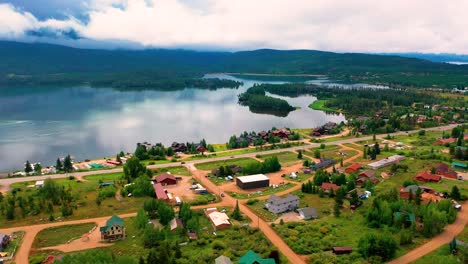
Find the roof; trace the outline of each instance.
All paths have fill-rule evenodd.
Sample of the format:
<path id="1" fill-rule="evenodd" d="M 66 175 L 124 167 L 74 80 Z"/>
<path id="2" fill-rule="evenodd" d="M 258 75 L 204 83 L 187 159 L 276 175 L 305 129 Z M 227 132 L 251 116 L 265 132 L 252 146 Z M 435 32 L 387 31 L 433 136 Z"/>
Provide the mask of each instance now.
<path id="1" fill-rule="evenodd" d="M 108 221 L 107 219 L 106 225 L 100 227 L 100 232 L 104 232 L 108 231 L 109 228 L 115 225 L 118 226 L 123 226 L 124 224 L 124 220 L 118 216 L 117 215 L 113 215 Z"/>
<path id="2" fill-rule="evenodd" d="M 323 184 L 322 182 L 321 188 L 327 190 L 333 189 L 335 191 L 339 189 L 340 187 L 338 185 L 331 183 L 324 182 Z"/>
<path id="3" fill-rule="evenodd" d="M 230 225 L 229 218 L 227 215 L 227 214 L 217 211 L 217 209 L 213 208 L 215 209 L 207 209 L 206 214 L 215 227 L 226 224 L 229 225 Z"/>
<path id="4" fill-rule="evenodd" d="M 178 218 L 173 218 L 170 222 L 170 229 L 173 230 L 177 228 L 179 228 L 183 229 L 184 226 L 183 223 L 182 219 Z"/>
<path id="5" fill-rule="evenodd" d="M 302 212 L 304 216 L 304 218 L 316 218 L 318 217 L 318 213 L 316 209 L 314 208 L 308 207 L 304 207 L 306 208 L 301 208 L 297 210 L 301 212 Z"/>
<path id="6" fill-rule="evenodd" d="M 366 170 L 366 171 L 360 173 L 359 176 L 370 178 L 374 178 L 376 175 L 375 171 L 370 170 Z"/>
<path id="7" fill-rule="evenodd" d="M 434 167 L 437 171 L 441 171 L 445 172 L 449 170 L 449 168 L 450 168 L 448 164 L 442 163 L 440 163 L 434 166 Z"/>
<path id="8" fill-rule="evenodd" d="M 261 264 L 275 264 L 275 260 L 271 258 L 265 259 L 262 258 L 252 250 L 249 250 L 247 253 L 242 256 L 239 260 L 239 264 L 252 264 L 256 263 Z"/>
<path id="9" fill-rule="evenodd" d="M 320 168 L 325 168 L 335 164 L 336 162 L 335 160 L 331 159 L 321 159 L 319 163 L 315 163 L 317 164 L 311 166 L 311 168 L 319 169 Z"/>
<path id="10" fill-rule="evenodd" d="M 299 199 L 300 198 L 296 195 L 289 194 L 287 195 L 283 198 L 279 197 L 274 194 L 273 195 L 272 194 L 268 200 L 268 203 L 276 204 L 289 203 L 293 201 L 298 201 Z"/>
<path id="11" fill-rule="evenodd" d="M 370 163 L 366 166 L 373 168 L 380 168 L 393 163 L 400 161 L 404 159 L 404 156 L 400 155 L 394 155 L 387 158 L 377 161 Z"/>
<path id="12" fill-rule="evenodd" d="M 359 163 L 355 163 L 351 165 L 348 166 L 348 168 L 347 166 L 345 170 L 352 169 L 350 170 L 356 171 L 360 169 L 361 165 Z"/>
<path id="13" fill-rule="evenodd" d="M 441 180 L 441 176 L 439 175 L 432 174 L 429 172 L 425 171 L 417 174 L 415 178 L 417 179 L 421 179 L 427 181 L 439 181 Z"/>
<path id="14" fill-rule="evenodd" d="M 162 183 L 157 183 L 153 185 L 155 192 L 157 200 L 158 199 L 162 199 L 167 200 L 168 198 L 168 197 L 161 184 Z"/>
<path id="15" fill-rule="evenodd" d="M 414 213 L 409 213 L 408 215 L 407 213 L 407 217 L 406 221 L 415 222 L 416 219 Z M 401 216 L 401 212 L 395 212 L 394 214 L 396 218 L 400 218 Z"/>
<path id="16" fill-rule="evenodd" d="M 465 168 L 468 167 L 468 165 L 464 163 L 458 162 L 452 162 L 452 166 L 456 166 Z"/>
<path id="17" fill-rule="evenodd" d="M 401 191 L 406 192 L 410 192 L 410 191 L 414 194 L 416 194 L 416 192 L 420 187 L 417 185 L 410 185 L 406 187 Z"/>
<path id="18" fill-rule="evenodd" d="M 176 179 L 174 175 L 166 173 L 162 173 L 164 174 L 161 174 L 153 178 L 157 181 L 155 182 L 161 182 L 167 179 L 170 179 L 176 181 Z"/>
<path id="19" fill-rule="evenodd" d="M 332 250 L 335 251 L 344 251 L 346 252 L 351 251 L 354 249 L 351 247 L 333 247 Z"/>
<path id="20" fill-rule="evenodd" d="M 230 258 L 227 257 L 223 255 L 215 259 L 215 264 L 232 264 L 232 260 L 231 262 Z"/>
<path id="21" fill-rule="evenodd" d="M 244 176 L 238 177 L 236 178 L 242 182 L 242 183 L 246 183 L 260 181 L 269 180 L 269 179 L 266 175 L 262 174 L 254 174 L 256 175 Z"/>

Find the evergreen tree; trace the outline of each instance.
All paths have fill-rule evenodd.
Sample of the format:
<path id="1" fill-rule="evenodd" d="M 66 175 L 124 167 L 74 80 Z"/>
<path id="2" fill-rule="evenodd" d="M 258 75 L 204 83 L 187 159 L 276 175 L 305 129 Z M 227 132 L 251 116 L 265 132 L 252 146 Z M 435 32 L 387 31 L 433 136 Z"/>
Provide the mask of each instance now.
<path id="1" fill-rule="evenodd" d="M 416 205 L 420 205 L 422 200 L 421 193 L 421 188 L 418 188 L 415 195 L 415 201 Z"/>
<path id="2" fill-rule="evenodd" d="M 123 167 L 124 174 L 123 178 L 128 182 L 126 183 L 131 183 L 133 180 L 146 173 L 146 169 L 144 165 L 140 163 L 140 160 L 136 157 L 132 157 L 127 160 Z"/>
<path id="3" fill-rule="evenodd" d="M 242 220 L 242 216 L 240 210 L 238 202 L 238 200 L 236 200 L 236 206 L 232 214 L 233 219 L 238 220 L 238 221 Z"/>
<path id="4" fill-rule="evenodd" d="M 336 217 L 340 217 L 340 208 L 339 204 L 335 202 L 334 209 L 333 207 L 334 211 L 334 216 Z"/>
<path id="5" fill-rule="evenodd" d="M 455 184 L 452 188 L 450 196 L 451 198 L 457 201 L 461 200 L 461 195 L 459 189 Z"/>
<path id="6" fill-rule="evenodd" d="M 57 172 L 59 172 L 63 170 L 63 165 L 60 159 L 61 158 L 57 158 L 56 165 L 55 167 Z"/>
<path id="7" fill-rule="evenodd" d="M 298 153 L 297 157 L 298 159 L 302 159 L 303 157 L 303 155 L 301 150 L 299 150 Z"/>
<path id="8" fill-rule="evenodd" d="M 40 163 L 36 163 L 34 166 L 34 172 L 37 174 L 41 174 L 42 168 L 41 164 Z"/>
<path id="9" fill-rule="evenodd" d="M 63 166 L 63 170 L 68 173 L 72 171 L 73 171 L 73 166 L 70 155 L 67 155 L 64 160 Z"/>
<path id="10" fill-rule="evenodd" d="M 29 160 L 27 160 L 25 166 L 24 171 L 28 174 L 33 171 L 33 169 L 31 163 L 30 164 Z"/>

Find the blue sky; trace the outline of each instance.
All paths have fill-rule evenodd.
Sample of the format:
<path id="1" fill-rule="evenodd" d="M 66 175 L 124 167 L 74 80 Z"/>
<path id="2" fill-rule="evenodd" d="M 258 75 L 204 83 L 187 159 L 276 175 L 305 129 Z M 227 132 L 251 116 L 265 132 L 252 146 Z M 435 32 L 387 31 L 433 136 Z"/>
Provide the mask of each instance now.
<path id="1" fill-rule="evenodd" d="M 253 1 L 241 0 L 26 0 L 0 0 L 0 39 L 8 40 L 49 42 L 75 46 L 107 48 L 124 47 L 140 48 L 145 47 L 181 48 L 231 50 L 240 50 L 266 48 L 287 49 L 313 49 L 334 51 L 365 52 L 387 52 L 468 53 L 468 35 L 464 33 L 468 27 L 465 10 L 468 10 L 468 0 L 451 0 L 449 5 L 445 1 L 427 0 L 395 0 L 391 1 L 357 0 L 344 1 L 340 0 L 257 0 Z"/>

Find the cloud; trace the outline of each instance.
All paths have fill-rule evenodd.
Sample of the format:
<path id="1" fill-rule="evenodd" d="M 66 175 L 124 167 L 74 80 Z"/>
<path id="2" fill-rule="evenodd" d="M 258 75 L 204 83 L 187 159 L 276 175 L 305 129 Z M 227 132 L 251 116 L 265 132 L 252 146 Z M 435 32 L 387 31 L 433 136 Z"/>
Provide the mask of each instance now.
<path id="1" fill-rule="evenodd" d="M 104 43 L 108 42 L 135 43 L 145 46 L 160 47 L 212 48 L 234 50 L 266 48 L 289 49 L 314 49 L 336 51 L 371 52 L 437 52 L 468 53 L 468 35 L 463 33 L 468 26 L 468 21 L 465 17 L 464 10 L 468 10 L 468 2 L 463 0 L 452 0 L 450 5 L 437 0 L 389 1 L 360 0 L 350 1 L 328 0 L 293 0 L 289 1 L 271 0 L 258 0 L 254 1 L 240 0 L 112 0 L 85 0 L 83 1 L 64 1 L 60 3 L 74 3 L 64 10 L 65 18 L 39 18 L 26 10 L 34 10 L 7 4 L 0 4 L 0 37 L 6 37 L 20 39 L 28 32 L 44 27 L 58 33 L 51 35 L 66 38 L 63 32 L 73 32 L 81 38 Z M 44 2 L 58 3 L 58 0 L 44 0 Z M 77 17 L 77 12 L 82 17 L 87 17 L 85 21 Z"/>

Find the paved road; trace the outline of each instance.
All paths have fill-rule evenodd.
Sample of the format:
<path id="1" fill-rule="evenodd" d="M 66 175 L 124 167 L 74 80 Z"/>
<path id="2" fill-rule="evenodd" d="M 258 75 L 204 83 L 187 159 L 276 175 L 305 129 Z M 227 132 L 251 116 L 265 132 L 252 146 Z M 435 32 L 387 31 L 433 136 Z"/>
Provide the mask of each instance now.
<path id="1" fill-rule="evenodd" d="M 455 222 L 447 226 L 442 233 L 438 235 L 433 238 L 428 242 L 416 248 L 404 255 L 388 263 L 389 264 L 403 264 L 410 263 L 435 250 L 442 246 L 446 245 L 456 236 L 462 232 L 468 222 L 468 208 L 465 208 L 468 206 L 468 202 L 464 202 L 462 211 L 457 215 L 457 218 Z"/>
<path id="2" fill-rule="evenodd" d="M 56 179 L 69 177 L 67 176 L 72 175 L 80 177 L 91 175 L 113 173 L 118 172 L 122 172 L 122 168 L 116 168 L 116 169 L 92 171 L 71 173 L 72 174 L 60 174 L 37 176 L 10 178 L 0 179 L 0 192 L 8 191 L 11 184 L 19 182 L 43 180 L 49 178 Z M 271 150 L 266 151 L 234 155 L 231 157 L 238 158 L 252 158 L 259 154 L 263 155 L 268 154 L 272 154 L 287 151 L 294 151 L 307 149 L 313 147 L 319 147 L 318 142 L 305 145 L 288 148 Z M 338 140 L 337 141 L 324 143 L 326 145 L 336 145 L 348 143 L 352 143 L 364 140 L 371 140 L 373 136 L 367 136 L 363 137 Z M 197 164 L 216 161 L 220 161 L 230 159 L 230 157 L 216 157 L 212 158 L 209 158 L 185 162 L 188 164 Z M 180 166 L 181 165 L 178 161 L 177 163 L 172 163 L 152 165 L 148 166 L 148 168 L 164 168 Z M 427 131 L 439 131 L 451 129 L 458 125 L 449 125 L 446 126 L 430 128 L 424 129 Z M 389 134 L 392 135 L 403 135 L 409 133 L 416 133 L 420 130 L 415 130 L 407 132 L 400 132 Z M 383 138 L 387 135 L 377 135 L 376 138 Z"/>

